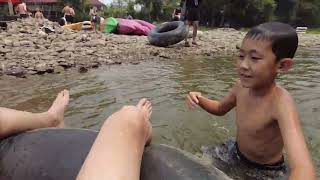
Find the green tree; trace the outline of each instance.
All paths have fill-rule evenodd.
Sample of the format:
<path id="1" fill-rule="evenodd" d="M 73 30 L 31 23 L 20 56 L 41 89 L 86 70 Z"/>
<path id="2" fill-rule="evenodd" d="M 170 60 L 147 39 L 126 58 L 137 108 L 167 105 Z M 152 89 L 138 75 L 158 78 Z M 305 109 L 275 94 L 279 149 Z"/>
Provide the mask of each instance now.
<path id="1" fill-rule="evenodd" d="M 267 21 L 271 20 L 273 17 L 273 12 L 276 5 L 274 1 L 275 0 L 230 0 L 228 4 L 226 5 L 227 7 L 227 15 L 228 19 L 233 27 L 253 26 L 254 25 Z"/>
<path id="2" fill-rule="evenodd" d="M 320 24 L 320 0 L 299 0 L 296 9 L 296 21 L 297 25 L 302 26 L 302 25 L 309 26 L 319 26 Z"/>
<path id="3" fill-rule="evenodd" d="M 278 18 L 278 20 L 279 20 L 286 23 L 291 23 L 295 21 L 296 17 L 296 13 L 297 1 L 295 0 L 277 0 L 277 7 L 275 13 L 275 14 Z"/>
<path id="4" fill-rule="evenodd" d="M 200 24 L 208 26 L 218 26 L 229 25 L 232 27 L 250 27 L 271 20 L 276 20 L 293 24 L 312 26 L 320 26 L 320 0 L 202 0 L 201 11 L 201 17 Z M 119 17 L 123 16 L 127 12 L 137 18 L 152 21 L 170 21 L 172 12 L 182 0 L 114 0 L 113 5 L 105 11 L 105 14 Z M 142 7 L 141 12 L 135 12 L 133 7 L 139 3 Z M 69 0 L 73 2 L 78 0 Z"/>

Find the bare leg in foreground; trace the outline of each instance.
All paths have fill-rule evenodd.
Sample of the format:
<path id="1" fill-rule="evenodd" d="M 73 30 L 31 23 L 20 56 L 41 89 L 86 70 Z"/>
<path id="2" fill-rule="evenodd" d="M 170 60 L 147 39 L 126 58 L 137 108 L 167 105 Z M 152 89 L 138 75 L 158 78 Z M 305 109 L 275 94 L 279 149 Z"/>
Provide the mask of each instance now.
<path id="1" fill-rule="evenodd" d="M 78 175 L 77 180 L 100 180 L 104 179 L 109 180 L 138 180 L 140 175 L 140 170 L 142 157 L 145 145 L 151 141 L 152 128 L 149 121 L 152 111 L 151 103 L 145 99 L 141 99 L 136 106 L 125 106 L 119 111 L 110 116 L 105 122 L 102 127 L 86 159 Z"/>
<path id="2" fill-rule="evenodd" d="M 33 113 L 4 108 L 0 108 L 0 139 L 7 137 L 14 134 L 20 133 L 25 131 L 30 130 L 41 128 L 56 127 L 64 127 L 64 112 L 69 102 L 69 91 L 65 90 L 60 92 L 50 108 L 47 112 L 39 113 Z"/>

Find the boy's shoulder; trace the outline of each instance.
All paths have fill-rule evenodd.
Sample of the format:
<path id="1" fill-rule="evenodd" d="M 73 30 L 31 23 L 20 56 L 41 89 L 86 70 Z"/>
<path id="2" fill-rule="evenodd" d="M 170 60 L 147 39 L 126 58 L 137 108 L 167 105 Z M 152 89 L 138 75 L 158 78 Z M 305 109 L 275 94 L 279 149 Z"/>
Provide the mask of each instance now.
<path id="1" fill-rule="evenodd" d="M 297 111 L 295 102 L 293 98 L 289 92 L 284 88 L 278 85 L 277 85 L 271 98 L 272 98 L 272 109 L 271 111 L 274 117 L 274 119 L 276 119 L 279 121 L 285 121 L 287 122 L 292 120 L 293 119 L 288 117 L 292 117 L 293 114 L 297 114 L 298 113 Z"/>
<path id="2" fill-rule="evenodd" d="M 275 101 L 278 105 L 282 105 L 283 103 L 287 104 L 289 103 L 293 103 L 294 105 L 294 101 L 292 96 L 291 95 L 286 89 L 279 85 L 276 85 L 273 95 L 273 97 Z"/>

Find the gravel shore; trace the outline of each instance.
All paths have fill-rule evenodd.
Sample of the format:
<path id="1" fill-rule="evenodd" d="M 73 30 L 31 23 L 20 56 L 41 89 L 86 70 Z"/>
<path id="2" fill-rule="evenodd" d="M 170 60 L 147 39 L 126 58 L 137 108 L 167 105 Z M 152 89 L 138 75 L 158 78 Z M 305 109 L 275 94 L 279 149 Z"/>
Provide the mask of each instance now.
<path id="1" fill-rule="evenodd" d="M 233 29 L 215 29 L 202 32 L 199 36 L 198 46 L 185 47 L 183 42 L 166 48 L 156 47 L 149 44 L 146 36 L 131 36 L 80 31 L 74 31 L 62 28 L 56 23 L 45 21 L 45 26 L 54 28 L 54 32 L 48 34 L 41 30 L 34 20 L 30 18 L 25 20 L 19 20 L 8 24 L 8 29 L 0 31 L 0 74 L 12 75 L 19 77 L 25 77 L 28 75 L 51 73 L 59 73 L 63 71 L 67 68 L 77 68 L 79 71 L 84 72 L 91 68 L 96 68 L 102 65 L 108 65 L 126 63 L 138 64 L 139 62 L 154 59 L 181 59 L 189 56 L 193 57 L 200 56 L 214 57 L 221 56 L 229 56 L 237 52 L 236 45 L 240 44 L 246 32 L 237 31 Z M 300 47 L 312 47 L 320 45 L 320 35 L 308 34 L 300 34 Z"/>

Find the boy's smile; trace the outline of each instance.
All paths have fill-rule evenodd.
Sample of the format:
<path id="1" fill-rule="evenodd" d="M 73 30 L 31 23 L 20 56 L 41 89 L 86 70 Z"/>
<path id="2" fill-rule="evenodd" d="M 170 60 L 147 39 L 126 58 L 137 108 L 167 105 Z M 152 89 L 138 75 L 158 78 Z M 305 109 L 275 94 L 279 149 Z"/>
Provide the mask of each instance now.
<path id="1" fill-rule="evenodd" d="M 278 63 L 276 61 L 276 57 L 272 50 L 271 41 L 246 38 L 243 41 L 240 49 L 239 56 L 237 62 L 237 67 L 238 73 L 240 77 L 241 83 L 244 87 L 248 88 L 257 89 L 263 88 L 272 84 L 273 84 L 275 78 L 277 74 L 278 67 Z"/>

